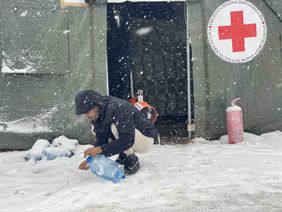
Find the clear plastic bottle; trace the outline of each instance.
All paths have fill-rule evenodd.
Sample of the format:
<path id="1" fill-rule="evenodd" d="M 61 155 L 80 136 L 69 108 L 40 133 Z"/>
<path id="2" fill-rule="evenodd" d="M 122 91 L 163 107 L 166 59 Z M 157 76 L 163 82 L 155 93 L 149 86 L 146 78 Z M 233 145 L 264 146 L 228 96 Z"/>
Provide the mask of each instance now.
<path id="1" fill-rule="evenodd" d="M 53 160 L 59 157 L 71 157 L 72 155 L 72 153 L 67 149 L 63 147 L 48 147 L 44 149 L 42 153 L 42 159 L 51 160 Z"/>
<path id="2" fill-rule="evenodd" d="M 114 183 L 118 183 L 121 179 L 125 177 L 123 167 L 118 163 L 108 158 L 103 155 L 96 155 L 95 157 L 89 156 L 86 160 L 89 166 L 91 171 L 95 174 L 107 180 L 111 180 Z"/>

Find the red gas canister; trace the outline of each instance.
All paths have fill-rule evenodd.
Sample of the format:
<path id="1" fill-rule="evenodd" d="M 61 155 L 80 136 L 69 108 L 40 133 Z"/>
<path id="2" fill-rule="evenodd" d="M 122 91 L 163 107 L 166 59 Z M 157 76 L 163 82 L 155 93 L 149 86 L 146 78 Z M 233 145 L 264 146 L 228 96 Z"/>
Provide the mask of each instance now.
<path id="1" fill-rule="evenodd" d="M 234 144 L 239 143 L 243 141 L 243 122 L 242 109 L 238 106 L 235 104 L 242 98 L 237 98 L 233 100 L 232 99 L 231 106 L 227 108 L 226 112 L 227 116 L 227 124 L 228 142 L 230 144 Z"/>
<path id="2" fill-rule="evenodd" d="M 129 102 L 133 105 L 140 111 L 153 123 L 155 123 L 157 119 L 158 115 L 156 109 L 143 100 L 143 90 L 138 90 L 137 95 L 138 93 L 138 98 L 134 97 L 130 99 L 129 98 Z"/>

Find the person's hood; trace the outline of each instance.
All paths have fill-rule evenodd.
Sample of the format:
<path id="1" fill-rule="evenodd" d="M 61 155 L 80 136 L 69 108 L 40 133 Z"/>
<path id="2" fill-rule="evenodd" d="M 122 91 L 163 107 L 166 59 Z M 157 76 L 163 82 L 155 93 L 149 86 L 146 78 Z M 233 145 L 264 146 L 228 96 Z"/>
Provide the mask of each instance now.
<path id="1" fill-rule="evenodd" d="M 104 108 L 104 103 L 103 96 L 96 92 L 91 90 L 82 90 L 77 93 L 75 97 L 75 105 L 76 115 L 80 115 L 84 114 L 88 112 L 96 106 L 98 105 L 100 108 Z"/>

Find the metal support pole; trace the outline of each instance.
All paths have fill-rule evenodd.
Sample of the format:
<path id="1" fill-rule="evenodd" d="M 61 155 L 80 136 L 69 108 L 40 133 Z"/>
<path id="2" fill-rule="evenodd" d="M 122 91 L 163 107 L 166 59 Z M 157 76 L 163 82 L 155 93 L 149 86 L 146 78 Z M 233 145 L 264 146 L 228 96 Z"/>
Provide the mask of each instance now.
<path id="1" fill-rule="evenodd" d="M 187 61 L 187 108 L 188 115 L 187 126 L 188 136 L 189 142 L 192 138 L 192 133 L 194 130 L 194 123 L 192 123 L 192 118 L 191 95 L 191 77 L 190 54 L 190 43 L 191 45 L 190 38 L 189 27 L 188 4 L 188 0 L 186 0 L 185 6 L 186 24 L 186 43 Z"/>
<path id="2" fill-rule="evenodd" d="M 131 70 L 130 77 L 130 83 L 131 97 L 132 99 L 134 96 L 134 84 L 133 73 Z"/>

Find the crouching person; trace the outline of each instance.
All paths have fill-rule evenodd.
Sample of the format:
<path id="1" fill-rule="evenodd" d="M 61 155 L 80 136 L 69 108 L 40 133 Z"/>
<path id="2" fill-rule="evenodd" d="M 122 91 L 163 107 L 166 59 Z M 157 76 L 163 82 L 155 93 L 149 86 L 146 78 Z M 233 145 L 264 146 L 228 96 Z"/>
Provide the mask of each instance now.
<path id="1" fill-rule="evenodd" d="M 143 114 L 127 101 L 111 96 L 102 96 L 97 92 L 90 90 L 84 90 L 77 93 L 75 99 L 76 114 L 80 115 L 84 114 L 86 118 L 90 121 L 93 126 L 93 130 L 96 135 L 96 141 L 93 147 L 84 151 L 84 157 L 89 155 L 94 156 L 98 154 L 103 154 L 107 157 L 118 154 L 117 162 L 124 166 L 125 174 L 130 175 L 135 173 L 139 170 L 140 166 L 138 159 L 134 152 L 141 153 L 146 152 L 150 150 L 154 141 L 154 137 L 158 136 L 158 133 L 155 127 Z M 79 169 L 84 170 L 88 169 L 87 162 L 84 161 L 80 164 Z"/>

